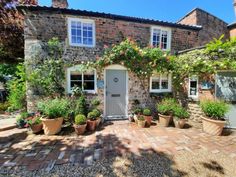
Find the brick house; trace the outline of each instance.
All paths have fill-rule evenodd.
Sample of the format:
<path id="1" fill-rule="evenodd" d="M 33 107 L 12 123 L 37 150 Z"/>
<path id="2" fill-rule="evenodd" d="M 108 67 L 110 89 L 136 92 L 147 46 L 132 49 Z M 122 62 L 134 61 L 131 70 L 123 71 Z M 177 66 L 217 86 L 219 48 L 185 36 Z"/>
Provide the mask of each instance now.
<path id="1" fill-rule="evenodd" d="M 126 68 L 120 65 L 113 65 L 106 67 L 102 73 L 97 72 L 95 68 L 89 71 L 82 73 L 78 72 L 77 68 L 81 62 L 92 61 L 96 60 L 96 56 L 102 56 L 104 50 L 104 46 L 109 46 L 119 43 L 128 37 L 136 41 L 142 48 L 150 45 L 160 47 L 164 50 L 170 50 L 172 54 L 185 50 L 202 46 L 214 38 L 218 38 L 223 34 L 229 38 L 228 24 L 216 17 L 203 10 L 196 8 L 176 23 L 132 17 L 71 9 L 68 9 L 68 4 L 66 0 L 52 0 L 52 7 L 30 6 L 21 6 L 17 8 L 25 15 L 25 61 L 30 60 L 36 49 L 53 37 L 58 37 L 64 48 L 64 53 L 63 57 L 66 62 L 73 63 L 73 67 L 65 68 L 66 77 L 65 84 L 65 89 L 68 94 L 71 93 L 71 88 L 75 85 L 81 86 L 86 93 L 88 98 L 92 98 L 97 97 L 101 100 L 104 111 L 104 115 L 108 117 L 127 116 L 134 100 L 139 100 L 142 106 L 153 106 L 154 101 L 149 93 L 155 93 L 159 94 L 172 92 L 171 79 L 171 74 L 163 73 L 155 74 L 150 78 L 146 80 L 145 86 L 142 90 L 138 79 L 133 73 L 128 72 Z M 27 103 L 28 111 L 34 110 L 36 100 L 41 97 L 28 87 L 27 92 Z M 193 79 L 191 83 L 194 87 L 196 79 Z"/>

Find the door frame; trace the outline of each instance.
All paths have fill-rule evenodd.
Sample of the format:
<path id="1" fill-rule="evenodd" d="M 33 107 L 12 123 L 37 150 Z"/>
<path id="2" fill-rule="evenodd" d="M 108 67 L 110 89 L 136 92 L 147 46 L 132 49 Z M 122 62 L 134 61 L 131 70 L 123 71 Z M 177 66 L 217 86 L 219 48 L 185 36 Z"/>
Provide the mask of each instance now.
<path id="1" fill-rule="evenodd" d="M 128 90 L 129 87 L 128 82 L 129 78 L 128 76 L 128 72 L 127 68 L 121 65 L 113 64 L 115 65 L 110 65 L 104 68 L 104 116 L 107 117 L 106 110 L 106 82 L 107 80 L 106 75 L 106 71 L 109 70 L 125 70 L 126 72 L 125 77 L 126 75 L 126 90 L 125 95 L 126 93 L 126 100 L 125 98 L 126 104 L 126 108 L 124 117 L 125 116 L 127 119 L 128 115 L 128 107 L 129 101 L 128 103 L 129 99 Z"/>

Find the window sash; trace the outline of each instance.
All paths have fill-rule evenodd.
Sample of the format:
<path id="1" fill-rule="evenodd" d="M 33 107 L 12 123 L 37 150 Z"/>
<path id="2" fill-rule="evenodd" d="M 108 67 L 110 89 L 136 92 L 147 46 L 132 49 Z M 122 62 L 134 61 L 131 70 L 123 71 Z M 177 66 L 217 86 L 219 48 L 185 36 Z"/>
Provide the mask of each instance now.
<path id="1" fill-rule="evenodd" d="M 156 93 L 161 92 L 171 92 L 171 74 L 156 74 L 158 75 L 153 75 L 150 79 L 150 92 L 155 92 L 153 93 L 158 92 Z M 152 82 L 156 82 L 160 84 L 156 84 L 160 87 L 158 88 L 153 88 L 154 83 Z M 163 83 L 167 83 L 166 86 L 167 84 L 167 88 L 163 88 Z"/>
<path id="2" fill-rule="evenodd" d="M 152 32 L 151 39 L 152 44 L 151 45 L 155 47 L 161 48 L 163 50 L 169 50 L 170 48 L 171 33 L 170 30 L 167 29 L 155 28 L 156 27 L 152 28 Z"/>

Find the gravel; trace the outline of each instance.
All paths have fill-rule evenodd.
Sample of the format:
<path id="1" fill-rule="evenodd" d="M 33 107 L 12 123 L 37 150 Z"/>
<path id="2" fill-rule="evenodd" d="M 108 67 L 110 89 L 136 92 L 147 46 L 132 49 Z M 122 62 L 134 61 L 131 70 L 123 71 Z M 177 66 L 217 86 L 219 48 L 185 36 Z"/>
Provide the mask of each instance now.
<path id="1" fill-rule="evenodd" d="M 113 157 L 94 163 L 90 166 L 82 166 L 78 164 L 71 164 L 61 165 L 55 166 L 48 174 L 45 169 L 37 171 L 29 172 L 22 167 L 9 170 L 5 169 L 5 175 L 2 168 L 0 172 L 0 177 L 2 171 L 2 176 L 26 177 L 30 176 L 55 177 L 63 177 L 68 176 L 75 177 L 79 176 L 90 177 L 101 177 L 105 176 L 114 177 L 121 177 L 125 176 L 130 177 L 158 177 L 171 176 L 175 177 L 180 176 L 188 176 L 193 177 L 197 176 L 206 177 L 220 177 L 224 176 L 228 177 L 232 177 L 236 176 L 236 161 L 232 158 L 220 153 L 212 153 L 208 151 L 200 150 L 194 153 L 190 152 L 184 151 L 175 156 L 171 156 L 161 153 L 156 153 L 150 150 L 149 152 L 145 151 L 141 152 L 140 155 L 128 154 L 122 157 Z"/>

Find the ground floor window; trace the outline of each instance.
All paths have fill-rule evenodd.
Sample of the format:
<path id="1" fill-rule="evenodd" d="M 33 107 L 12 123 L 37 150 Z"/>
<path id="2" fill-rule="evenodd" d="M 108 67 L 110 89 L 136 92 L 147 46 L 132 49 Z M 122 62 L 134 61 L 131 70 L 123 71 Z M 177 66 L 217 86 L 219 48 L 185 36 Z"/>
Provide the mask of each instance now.
<path id="1" fill-rule="evenodd" d="M 171 90 L 171 74 L 166 73 L 164 74 L 153 74 L 150 79 L 150 92 L 153 93 L 170 92 L 171 92 L 172 88 Z"/>
<path id="2" fill-rule="evenodd" d="M 68 93 L 71 93 L 73 87 L 80 87 L 83 91 L 91 93 L 95 93 L 96 91 L 96 70 L 93 69 L 86 71 L 81 72 L 79 69 L 79 67 L 71 67 L 73 68 L 68 68 L 67 73 L 67 81 Z"/>
<path id="3" fill-rule="evenodd" d="M 190 98 L 197 99 L 198 95 L 198 77 L 196 76 L 191 76 L 189 79 L 189 92 L 188 90 L 189 93 L 188 94 Z"/>

